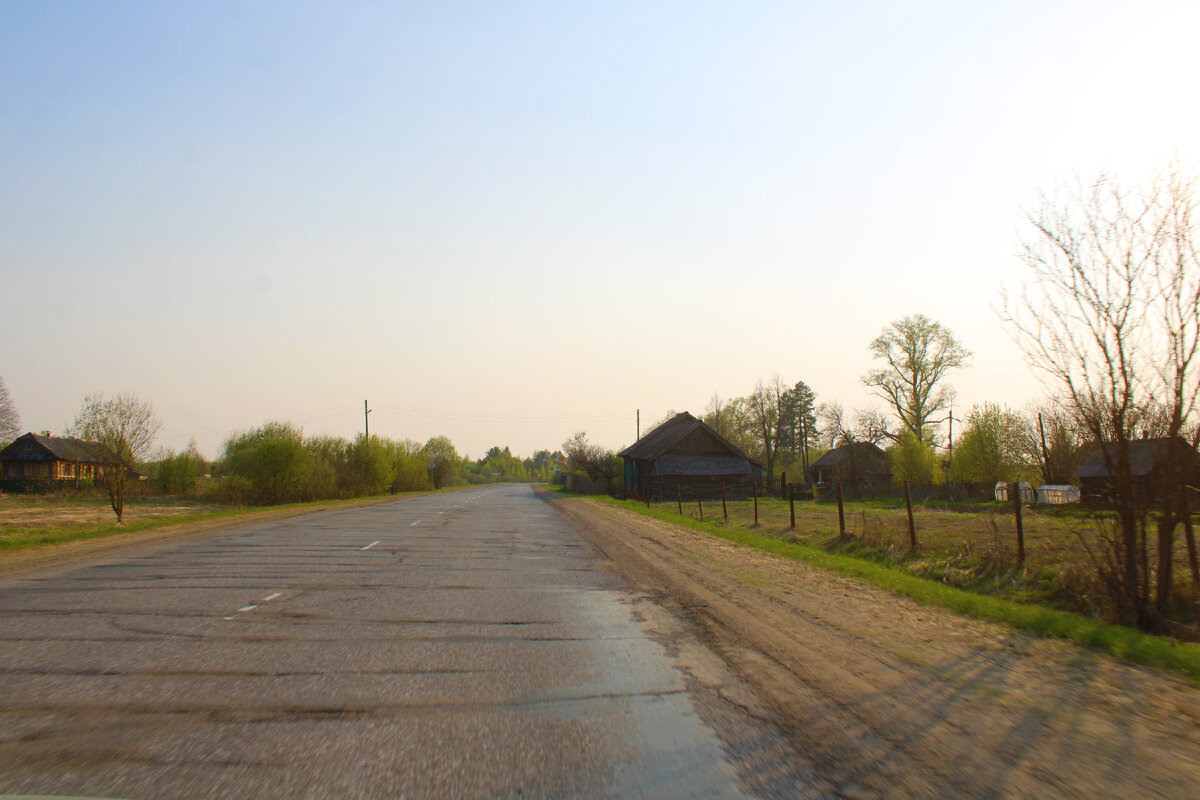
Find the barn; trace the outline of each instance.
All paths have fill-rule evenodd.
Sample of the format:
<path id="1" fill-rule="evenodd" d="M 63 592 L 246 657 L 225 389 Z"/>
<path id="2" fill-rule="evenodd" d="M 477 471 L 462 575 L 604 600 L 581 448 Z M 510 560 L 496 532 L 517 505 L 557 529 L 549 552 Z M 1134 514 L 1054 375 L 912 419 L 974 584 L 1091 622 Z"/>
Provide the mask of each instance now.
<path id="1" fill-rule="evenodd" d="M 1200 457 L 1187 441 L 1179 437 L 1135 440 L 1129 443 L 1130 466 L 1135 490 L 1140 497 L 1157 498 L 1160 487 L 1169 484 L 1166 470 L 1177 468 L 1183 471 L 1185 482 L 1192 487 L 1200 486 Z M 1115 492 L 1116 482 L 1108 467 L 1108 460 L 1116 460 L 1118 444 L 1106 443 L 1102 449 L 1098 447 L 1084 461 L 1073 476 L 1079 484 L 1084 499 L 1096 500 L 1108 498 Z"/>
<path id="2" fill-rule="evenodd" d="M 679 496 L 686 498 L 719 498 L 723 490 L 729 498 L 748 496 L 762 479 L 763 463 L 750 457 L 705 423 L 683 411 L 651 431 L 620 453 L 624 463 L 624 489 L 651 500 L 671 500 Z"/>

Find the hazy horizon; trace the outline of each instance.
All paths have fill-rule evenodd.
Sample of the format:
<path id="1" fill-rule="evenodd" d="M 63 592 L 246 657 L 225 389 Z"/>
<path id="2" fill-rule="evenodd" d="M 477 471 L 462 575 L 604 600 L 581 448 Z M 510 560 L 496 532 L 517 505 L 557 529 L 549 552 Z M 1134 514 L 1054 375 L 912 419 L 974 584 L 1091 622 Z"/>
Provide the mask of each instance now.
<path id="1" fill-rule="evenodd" d="M 442 434 L 475 458 L 495 444 L 527 456 L 581 431 L 617 450 L 634 440 L 636 408 L 645 427 L 671 410 L 700 414 L 711 395 L 741 396 L 775 373 L 849 409 L 878 404 L 858 379 L 873 365 L 867 344 L 890 322 L 920 312 L 946 325 L 973 354 L 972 366 L 953 375 L 958 411 L 988 400 L 1020 408 L 1043 391 L 993 310 L 1001 288 L 1026 279 L 1018 257 L 1019 209 L 1073 177 L 1106 171 L 1135 184 L 1174 161 L 1195 169 L 1200 113 L 1190 98 L 1200 62 L 1194 43 L 1200 6 L 1182 2 L 836 4 L 435 4 L 207 3 L 203 4 L 10 2 L 0 6 L 0 253 L 9 317 L 0 371 L 26 430 L 62 432 L 88 393 L 132 391 L 154 403 L 165 426 L 158 444 L 181 450 L 193 436 L 209 458 L 228 435 L 274 419 L 348 438 L 363 430 L 363 399 L 371 401 L 371 432 L 421 441 Z"/>

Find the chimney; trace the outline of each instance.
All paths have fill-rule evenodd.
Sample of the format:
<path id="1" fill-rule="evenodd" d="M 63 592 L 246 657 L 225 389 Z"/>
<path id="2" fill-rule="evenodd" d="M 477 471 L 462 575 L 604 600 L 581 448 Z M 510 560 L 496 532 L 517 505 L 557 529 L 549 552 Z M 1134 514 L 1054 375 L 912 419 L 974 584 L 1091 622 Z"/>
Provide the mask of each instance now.
<path id="1" fill-rule="evenodd" d="M 48 430 L 44 430 L 42 433 L 43 436 L 47 438 L 52 438 L 51 432 Z"/>

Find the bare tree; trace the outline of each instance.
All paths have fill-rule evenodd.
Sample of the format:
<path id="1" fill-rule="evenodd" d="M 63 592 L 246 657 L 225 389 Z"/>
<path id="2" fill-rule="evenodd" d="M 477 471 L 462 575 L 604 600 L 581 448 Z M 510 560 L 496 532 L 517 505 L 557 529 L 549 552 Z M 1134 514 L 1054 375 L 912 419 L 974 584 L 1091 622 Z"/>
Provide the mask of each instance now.
<path id="1" fill-rule="evenodd" d="M 1021 446 L 1026 463 L 1037 464 L 1043 484 L 1070 484 L 1073 475 L 1086 454 L 1083 450 L 1092 437 L 1079 423 L 1079 418 L 1070 410 L 1070 402 L 1052 398 L 1032 405 L 1023 413 L 1023 424 L 1021 432 Z"/>
<path id="2" fill-rule="evenodd" d="M 820 405 L 818 412 L 820 419 L 821 443 L 830 448 L 857 442 L 867 442 L 877 445 L 896 438 L 890 427 L 886 415 L 876 407 L 859 408 L 854 410 L 852 418 L 848 422 L 846 412 L 839 402 L 833 401 Z"/>
<path id="3" fill-rule="evenodd" d="M 21 434 L 20 417 L 15 405 L 12 401 L 2 377 L 0 377 L 0 443 L 9 442 Z"/>
<path id="4" fill-rule="evenodd" d="M 870 370 L 862 379 L 864 384 L 892 406 L 903 427 L 923 441 L 930 441 L 934 434 L 926 428 L 930 423 L 939 421 L 930 418 L 948 406 L 952 398 L 951 390 L 942 384 L 949 372 L 968 363 L 971 354 L 957 340 L 949 329 L 921 314 L 916 314 L 891 323 L 869 346 L 876 359 L 882 359 L 887 367 Z"/>
<path id="5" fill-rule="evenodd" d="M 727 402 L 722 400 L 718 393 L 714 393 L 704 410 L 702 420 L 720 435 L 728 438 L 727 431 L 729 420 Z"/>
<path id="6" fill-rule="evenodd" d="M 747 398 L 754 428 L 756 442 L 761 448 L 767 470 L 767 486 L 773 485 L 775 463 L 777 458 L 780 432 L 780 411 L 786 389 L 777 373 L 768 384 L 759 379 L 756 384 L 753 393 Z"/>
<path id="7" fill-rule="evenodd" d="M 82 439 L 99 443 L 103 448 L 108 463 L 104 465 L 99 477 L 109 494 L 110 503 L 120 525 L 124 523 L 123 515 L 128 488 L 135 467 L 149 455 L 154 440 L 161 426 L 155 415 L 153 405 L 131 393 L 122 393 L 107 400 L 101 392 L 86 397 L 71 429 L 71 434 Z"/>
<path id="8" fill-rule="evenodd" d="M 896 436 L 892 431 L 886 414 L 876 407 L 854 409 L 853 428 L 855 439 L 877 445 L 896 438 Z"/>
<path id="9" fill-rule="evenodd" d="M 1098 444 L 1113 485 L 1118 528 L 1099 561 L 1123 620 L 1146 630 L 1165 630 L 1172 585 L 1172 563 L 1176 526 L 1184 521 L 1196 574 L 1186 480 L 1196 448 L 1196 420 L 1200 386 L 1197 356 L 1200 339 L 1200 264 L 1196 242 L 1197 204 L 1193 180 L 1174 171 L 1140 192 L 1131 192 L 1104 174 L 1090 182 L 1076 181 L 1054 197 L 1044 196 L 1023 214 L 1031 230 L 1021 253 L 1035 280 L 1017 297 L 1006 295 L 1001 313 L 1032 366 L 1062 393 L 1091 440 Z M 1150 497 L 1136 490 L 1131 460 L 1131 442 L 1152 432 L 1168 437 L 1190 435 L 1189 448 L 1167 447 L 1167 485 L 1156 487 L 1156 564 L 1149 558 L 1146 525 Z"/>

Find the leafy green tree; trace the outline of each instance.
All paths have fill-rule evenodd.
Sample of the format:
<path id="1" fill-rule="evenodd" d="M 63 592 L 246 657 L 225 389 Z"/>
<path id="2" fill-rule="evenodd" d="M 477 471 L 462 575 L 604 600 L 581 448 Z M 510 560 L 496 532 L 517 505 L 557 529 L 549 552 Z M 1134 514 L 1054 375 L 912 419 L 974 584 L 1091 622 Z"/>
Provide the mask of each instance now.
<path id="1" fill-rule="evenodd" d="M 397 471 L 393 454 L 385 441 L 376 436 L 371 437 L 359 436 L 350 450 L 350 462 L 354 479 L 351 496 L 374 496 L 387 493 L 393 485 Z"/>
<path id="2" fill-rule="evenodd" d="M 326 435 L 319 435 L 305 439 L 304 446 L 312 458 L 312 468 L 303 490 L 303 497 L 308 500 L 330 499 L 350 496 L 351 487 L 354 482 L 349 457 L 350 444 L 345 438 Z"/>
<path id="3" fill-rule="evenodd" d="M 176 495 L 189 494 L 195 489 L 196 481 L 205 469 L 205 460 L 200 454 L 194 438 L 189 444 L 188 449 L 180 453 L 166 451 L 153 467 L 153 477 L 160 491 L 166 494 Z"/>
<path id="4" fill-rule="evenodd" d="M 934 416 L 947 408 L 952 398 L 951 390 L 943 384 L 949 371 L 966 366 L 971 354 L 958 341 L 949 329 L 921 314 L 916 314 L 891 323 L 869 346 L 875 358 L 884 361 L 885 366 L 868 372 L 862 379 L 863 383 L 892 406 L 903 427 L 920 439 L 932 442 L 934 434 L 929 428 Z"/>
<path id="5" fill-rule="evenodd" d="M 314 469 L 314 456 L 305 446 L 301 430 L 288 423 L 270 421 L 253 430 L 231 437 L 225 444 L 222 462 L 223 473 L 249 482 L 248 499 L 267 505 L 304 500 Z"/>
<path id="6" fill-rule="evenodd" d="M 392 455 L 395 472 L 392 488 L 394 492 L 416 491 L 429 488 L 431 484 L 430 472 L 422 444 L 410 439 L 392 443 Z"/>
<path id="7" fill-rule="evenodd" d="M 967 418 L 964 432 L 954 449 L 950 473 L 951 479 L 960 483 L 993 485 L 1000 481 L 1011 482 L 1030 472 L 1024 463 L 1025 423 L 1020 414 L 991 403 L 973 407 Z"/>
<path id="8" fill-rule="evenodd" d="M 900 486 L 907 480 L 914 486 L 928 486 L 942 483 L 944 478 L 942 469 L 936 454 L 929 443 L 920 439 L 910 431 L 905 430 L 899 437 L 891 452 L 894 485 Z"/>
<path id="9" fill-rule="evenodd" d="M 611 487 L 614 481 L 622 473 L 623 461 L 614 452 L 596 444 L 589 442 L 585 431 L 579 431 L 563 443 L 562 449 L 567 461 L 567 468 L 579 474 L 585 475 L 590 481 L 603 481 Z"/>
<path id="10" fill-rule="evenodd" d="M 461 464 L 461 458 L 451 440 L 444 436 L 435 436 L 428 440 L 423 449 L 423 454 L 427 460 L 430 478 L 435 489 L 439 489 L 448 484 L 458 471 Z"/>

